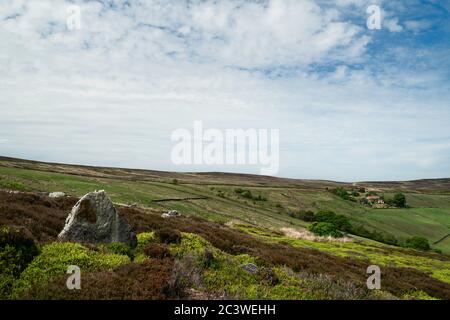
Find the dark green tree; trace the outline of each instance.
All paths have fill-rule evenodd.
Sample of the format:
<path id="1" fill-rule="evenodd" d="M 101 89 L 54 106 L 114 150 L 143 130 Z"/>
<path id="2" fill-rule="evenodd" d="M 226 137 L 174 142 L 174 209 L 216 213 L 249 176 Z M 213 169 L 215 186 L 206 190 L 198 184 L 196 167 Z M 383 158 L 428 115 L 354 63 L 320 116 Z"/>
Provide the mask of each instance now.
<path id="1" fill-rule="evenodd" d="M 395 207 L 402 208 L 406 207 L 406 198 L 404 194 L 402 193 L 396 193 L 393 198 L 392 201 L 392 202 Z"/>
<path id="2" fill-rule="evenodd" d="M 411 248 L 425 251 L 430 250 L 430 246 L 428 240 L 425 238 L 417 236 L 413 236 L 415 237 L 408 238 L 405 243 L 405 246 Z"/>

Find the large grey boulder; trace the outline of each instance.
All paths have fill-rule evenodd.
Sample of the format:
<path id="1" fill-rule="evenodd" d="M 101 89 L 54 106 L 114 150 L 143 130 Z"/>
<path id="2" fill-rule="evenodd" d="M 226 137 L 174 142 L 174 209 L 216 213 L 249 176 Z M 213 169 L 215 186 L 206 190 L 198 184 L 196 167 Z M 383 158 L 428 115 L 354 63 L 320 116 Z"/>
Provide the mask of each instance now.
<path id="1" fill-rule="evenodd" d="M 100 243 L 123 242 L 134 248 L 137 244 L 136 236 L 131 227 L 125 219 L 119 215 L 116 209 L 104 190 L 89 193 L 84 196 L 76 203 L 71 212 L 66 219 L 65 225 L 58 237 L 61 240 L 88 243 Z"/>

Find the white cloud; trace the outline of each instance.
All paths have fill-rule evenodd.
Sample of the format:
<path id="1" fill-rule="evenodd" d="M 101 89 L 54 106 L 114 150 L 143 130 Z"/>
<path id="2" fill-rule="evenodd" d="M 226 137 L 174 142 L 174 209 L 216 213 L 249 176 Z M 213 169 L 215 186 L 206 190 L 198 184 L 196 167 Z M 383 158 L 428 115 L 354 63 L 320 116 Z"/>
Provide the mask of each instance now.
<path id="1" fill-rule="evenodd" d="M 442 163 L 446 148 L 424 148 L 413 141 L 424 138 L 439 139 L 447 137 L 449 124 L 448 93 L 433 85 L 441 79 L 432 73 L 419 78 L 408 70 L 397 69 L 375 76 L 368 67 L 371 63 L 366 51 L 373 35 L 344 17 L 338 8 L 320 6 L 316 1 L 207 1 L 197 2 L 153 0 L 122 7 L 119 0 L 117 10 L 106 9 L 98 2 L 82 2 L 82 30 L 69 32 L 65 25 L 67 1 L 7 1 L 0 9 L 0 137 L 8 142 L 1 144 L 0 153 L 47 160 L 170 170 L 181 170 L 170 163 L 171 131 L 183 127 L 190 128 L 194 120 L 201 120 L 211 128 L 280 128 L 282 144 L 281 174 L 287 176 L 346 179 L 363 179 L 367 171 L 355 169 L 367 163 L 380 164 L 377 175 L 394 177 L 398 166 L 412 148 L 429 160 L 418 163 L 408 162 L 409 167 L 429 168 Z M 254 72 L 255 68 L 265 71 L 280 70 L 290 77 L 266 76 L 265 72 Z M 407 88 L 390 88 L 399 84 L 406 87 L 420 85 L 427 90 L 412 91 Z M 341 5 L 362 5 L 363 1 L 341 1 Z M 394 30 L 399 21 L 392 18 Z M 210 167 L 194 169 L 224 170 Z M 353 63 L 363 66 L 353 69 Z"/>
<path id="2" fill-rule="evenodd" d="M 423 20 L 409 20 L 404 22 L 406 29 L 410 30 L 416 33 L 420 32 L 431 27 L 432 24 L 431 21 Z"/>
<path id="3" fill-rule="evenodd" d="M 390 19 L 384 19 L 383 22 L 383 26 L 387 28 L 390 32 L 400 32 L 404 29 L 403 28 L 399 23 L 398 18 L 392 18 Z"/>

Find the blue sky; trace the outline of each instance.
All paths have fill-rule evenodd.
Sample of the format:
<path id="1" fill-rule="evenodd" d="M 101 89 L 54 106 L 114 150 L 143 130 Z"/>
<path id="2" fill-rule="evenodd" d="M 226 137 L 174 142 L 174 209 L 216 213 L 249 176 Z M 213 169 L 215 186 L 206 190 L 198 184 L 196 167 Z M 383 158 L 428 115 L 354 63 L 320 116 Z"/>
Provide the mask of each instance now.
<path id="1" fill-rule="evenodd" d="M 171 133 L 178 128 L 191 129 L 194 121 L 201 120 L 208 128 L 280 128 L 280 176 L 348 181 L 377 180 L 404 180 L 422 178 L 450 177 L 450 1 L 342 0 L 193 1 L 173 0 L 126 1 L 0 0 L 0 155 L 47 161 L 181 171 L 228 171 L 258 173 L 260 168 L 253 166 L 177 166 L 171 162 Z M 382 12 L 382 27 L 379 31 L 366 28 L 367 6 L 378 4 Z M 81 30 L 69 30 L 66 25 L 68 7 L 71 3 L 81 7 Z"/>

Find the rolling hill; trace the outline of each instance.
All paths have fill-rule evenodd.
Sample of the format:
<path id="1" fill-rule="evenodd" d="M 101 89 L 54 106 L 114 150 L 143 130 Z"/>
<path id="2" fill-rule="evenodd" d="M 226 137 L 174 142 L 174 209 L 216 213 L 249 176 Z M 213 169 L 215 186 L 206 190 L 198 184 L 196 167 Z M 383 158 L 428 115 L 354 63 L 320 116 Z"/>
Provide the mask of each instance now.
<path id="1" fill-rule="evenodd" d="M 289 285 L 294 281 L 289 275 L 301 272 L 313 285 L 317 285 L 316 274 L 339 274 L 334 268 L 312 264 L 307 259 L 321 260 L 338 259 L 337 265 L 354 264 L 359 268 L 368 263 L 375 263 L 392 269 L 392 274 L 385 274 L 390 280 L 386 294 L 405 299 L 408 294 L 450 299 L 450 261 L 450 239 L 445 237 L 450 231 L 450 179 L 423 180 L 402 182 L 368 182 L 344 183 L 329 181 L 289 179 L 239 174 L 217 173 L 176 173 L 134 169 L 108 168 L 48 163 L 1 157 L 0 162 L 0 189 L 4 190 L 0 210 L 3 223 L 10 226 L 27 226 L 29 230 L 40 219 L 24 201 L 31 194 L 37 205 L 43 206 L 50 200 L 50 216 L 57 215 L 45 241 L 40 238 L 42 230 L 31 231 L 37 241 L 53 248 L 51 243 L 62 226 L 65 214 L 69 209 L 66 204 L 47 199 L 47 192 L 60 191 L 67 193 L 71 205 L 81 196 L 95 190 L 105 190 L 117 206 L 121 209 L 137 230 L 143 234 L 157 230 L 157 226 L 167 226 L 183 233 L 182 245 L 172 245 L 171 250 L 184 257 L 186 249 L 183 245 L 206 248 L 235 266 L 236 277 L 243 277 L 247 280 L 239 284 L 236 279 L 228 280 L 233 287 L 227 288 L 227 297 L 250 298 L 335 298 L 328 293 L 318 296 L 305 294 L 303 283 L 301 294 Z M 298 218 L 292 212 L 309 211 L 315 212 L 326 210 L 348 217 L 351 223 L 373 231 L 403 239 L 418 236 L 427 238 L 432 248 L 443 253 L 424 252 L 385 244 L 348 233 L 348 242 L 305 237 L 306 228 L 310 223 Z M 337 187 L 348 188 L 366 188 L 388 197 L 400 191 L 405 194 L 408 207 L 378 209 L 343 199 L 329 191 Z M 258 288 L 266 293 L 261 297 L 241 288 L 243 283 L 261 285 L 243 275 L 238 265 L 245 262 L 273 265 L 278 278 L 283 278 L 282 284 L 295 291 L 291 296 L 276 293 L 277 288 L 266 284 Z M 201 279 L 207 282 L 213 277 L 227 281 L 222 269 L 205 269 Z M 168 210 L 178 210 L 183 217 L 173 223 L 160 220 L 160 214 Z M 403 277 L 414 279 L 412 287 L 399 289 L 392 275 L 397 273 Z M 201 287 L 204 292 L 214 298 L 223 297 L 216 282 Z M 346 272 L 343 280 L 362 283 L 361 276 Z M 288 258 L 278 257 L 276 250 L 285 251 Z M 214 233 L 222 233 L 226 243 L 215 237 Z M 357 295 L 348 298 L 375 298 L 371 296 Z M 250 193 L 251 197 L 243 196 L 242 190 Z M 19 192 L 10 194 L 11 189 Z"/>

